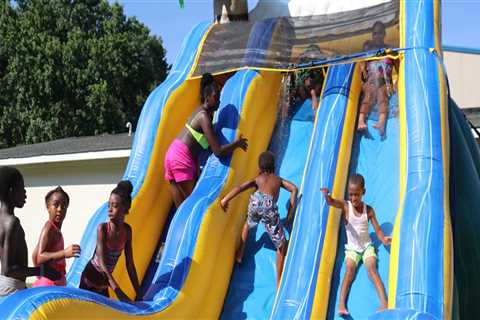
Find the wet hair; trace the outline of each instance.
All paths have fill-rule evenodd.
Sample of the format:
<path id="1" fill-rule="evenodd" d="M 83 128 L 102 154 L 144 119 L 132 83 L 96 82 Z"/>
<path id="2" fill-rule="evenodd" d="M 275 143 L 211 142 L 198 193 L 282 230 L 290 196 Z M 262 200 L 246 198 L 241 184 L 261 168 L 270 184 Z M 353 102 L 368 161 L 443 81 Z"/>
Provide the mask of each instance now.
<path id="1" fill-rule="evenodd" d="M 319 70 L 311 70 L 310 74 L 308 76 L 309 80 L 310 78 L 311 84 L 312 86 L 321 85 L 323 81 L 323 75 L 321 71 Z"/>
<path id="2" fill-rule="evenodd" d="M 21 179 L 23 179 L 23 177 L 19 170 L 13 167 L 5 166 L 1 166 L 0 169 L 0 199 L 5 200 L 8 198 L 8 194 L 13 188 L 16 183 L 17 182 Z"/>
<path id="3" fill-rule="evenodd" d="M 386 31 L 386 27 L 384 23 L 380 21 L 377 21 L 373 24 L 372 29 L 373 31 L 376 27 L 380 27 L 384 32 Z"/>
<path id="4" fill-rule="evenodd" d="M 359 174 L 354 174 L 349 177 L 349 184 L 353 184 L 359 186 L 363 189 L 365 189 L 365 181 L 363 176 Z"/>
<path id="5" fill-rule="evenodd" d="M 203 86 L 201 98 L 201 103 L 205 103 L 206 99 L 215 92 L 218 92 L 218 86 L 215 81 L 210 83 L 206 84 L 204 88 Z"/>
<path id="6" fill-rule="evenodd" d="M 202 76 L 200 83 L 200 97 L 201 103 L 204 103 L 206 98 L 209 94 L 207 95 L 205 95 L 205 89 L 215 83 L 215 81 L 213 75 L 209 73 L 204 73 Z"/>
<path id="7" fill-rule="evenodd" d="M 121 199 L 124 205 L 125 205 L 129 208 L 130 208 L 132 200 L 131 196 L 132 190 L 133 192 L 133 187 L 132 183 L 128 180 L 121 180 L 117 185 L 112 191 L 111 194 L 115 194 L 118 195 Z"/>
<path id="8" fill-rule="evenodd" d="M 53 194 L 58 193 L 62 194 L 65 197 L 67 205 L 68 207 L 70 199 L 68 194 L 64 190 L 61 186 L 57 186 L 56 188 L 51 190 L 46 194 L 45 199 L 45 204 L 48 205 L 48 203 L 53 195 Z"/>
<path id="9" fill-rule="evenodd" d="M 260 154 L 259 158 L 258 163 L 261 173 L 274 173 L 275 171 L 275 160 L 274 155 L 273 153 L 269 151 L 265 151 Z"/>

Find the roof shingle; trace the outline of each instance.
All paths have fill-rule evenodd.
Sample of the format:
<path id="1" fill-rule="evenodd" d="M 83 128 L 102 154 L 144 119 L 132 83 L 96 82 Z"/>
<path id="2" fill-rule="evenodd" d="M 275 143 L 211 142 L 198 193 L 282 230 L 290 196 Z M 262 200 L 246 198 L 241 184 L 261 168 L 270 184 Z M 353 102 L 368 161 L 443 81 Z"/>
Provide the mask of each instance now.
<path id="1" fill-rule="evenodd" d="M 41 143 L 26 145 L 21 145 L 4 149 L 0 149 L 0 159 L 33 157 L 38 156 L 52 155 L 69 154 L 89 152 L 107 151 L 114 150 L 126 150 L 131 148 L 133 137 L 133 135 L 129 137 L 127 133 L 111 135 L 109 134 L 94 136 L 67 138 Z"/>

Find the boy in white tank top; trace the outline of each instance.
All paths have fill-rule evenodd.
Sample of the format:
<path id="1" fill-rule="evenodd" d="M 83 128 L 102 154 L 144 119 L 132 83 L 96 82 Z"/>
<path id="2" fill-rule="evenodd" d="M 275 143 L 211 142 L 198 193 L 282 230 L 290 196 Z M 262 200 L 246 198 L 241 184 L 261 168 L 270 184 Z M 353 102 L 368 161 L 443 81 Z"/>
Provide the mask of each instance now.
<path id="1" fill-rule="evenodd" d="M 330 196 L 330 191 L 326 188 L 322 188 L 327 204 L 343 210 L 347 240 L 345 247 L 345 257 L 346 271 L 342 282 L 338 312 L 339 315 L 344 316 L 349 315 L 346 305 L 346 298 L 355 275 L 358 264 L 362 259 L 367 269 L 369 277 L 376 289 L 378 295 L 381 301 L 380 311 L 387 308 L 387 299 L 384 286 L 377 271 L 377 256 L 368 231 L 368 222 L 371 221 L 378 239 L 386 246 L 391 244 L 391 236 L 385 236 L 379 225 L 375 215 L 374 209 L 363 202 L 362 198 L 365 193 L 365 184 L 363 176 L 355 174 L 349 178 L 348 187 L 349 201 L 335 199 Z"/>

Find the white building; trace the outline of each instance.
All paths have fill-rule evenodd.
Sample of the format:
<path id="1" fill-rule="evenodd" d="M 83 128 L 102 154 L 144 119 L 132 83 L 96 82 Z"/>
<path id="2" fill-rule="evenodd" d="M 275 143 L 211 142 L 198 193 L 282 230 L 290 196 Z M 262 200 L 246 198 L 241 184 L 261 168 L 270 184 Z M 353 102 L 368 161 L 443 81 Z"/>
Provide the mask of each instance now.
<path id="1" fill-rule="evenodd" d="M 449 81 L 450 93 L 452 97 L 460 108 L 462 108 L 468 119 L 476 128 L 480 128 L 480 88 L 475 78 L 480 74 L 480 49 L 475 49 L 458 47 L 444 46 L 444 62 Z M 480 137 L 473 131 L 472 131 L 477 138 Z"/>

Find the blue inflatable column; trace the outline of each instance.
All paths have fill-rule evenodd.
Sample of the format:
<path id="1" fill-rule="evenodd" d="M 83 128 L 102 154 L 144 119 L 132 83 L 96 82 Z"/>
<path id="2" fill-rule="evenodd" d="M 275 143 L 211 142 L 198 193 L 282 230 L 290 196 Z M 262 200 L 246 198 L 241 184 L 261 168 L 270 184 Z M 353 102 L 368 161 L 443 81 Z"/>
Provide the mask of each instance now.
<path id="1" fill-rule="evenodd" d="M 403 191 L 403 206 L 397 219 L 397 236 L 394 240 L 398 246 L 398 261 L 390 261 L 397 264 L 397 273 L 390 277 L 390 306 L 396 309 L 396 317 L 392 316 L 395 312 L 390 310 L 391 318 L 406 319 L 423 315 L 430 319 L 450 319 L 451 311 L 452 283 L 453 275 L 448 191 L 449 157 L 448 122 L 445 84 L 443 70 L 441 65 L 438 21 L 439 11 L 439 1 L 402 1 L 401 40 L 401 46 L 407 48 L 400 70 L 400 88 L 401 147 L 403 154 L 404 169 L 401 187 Z"/>

